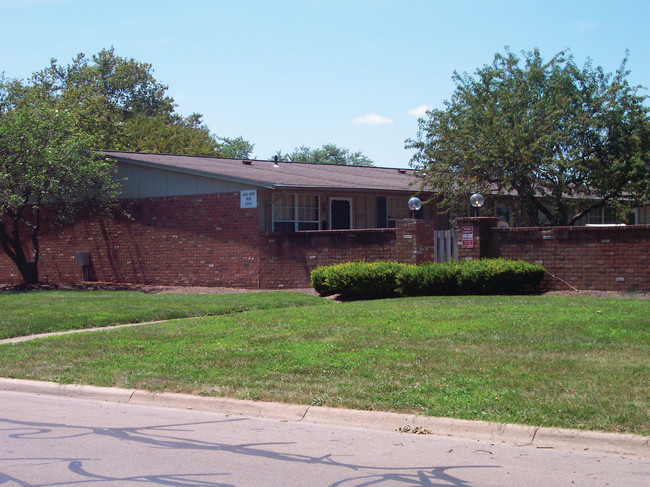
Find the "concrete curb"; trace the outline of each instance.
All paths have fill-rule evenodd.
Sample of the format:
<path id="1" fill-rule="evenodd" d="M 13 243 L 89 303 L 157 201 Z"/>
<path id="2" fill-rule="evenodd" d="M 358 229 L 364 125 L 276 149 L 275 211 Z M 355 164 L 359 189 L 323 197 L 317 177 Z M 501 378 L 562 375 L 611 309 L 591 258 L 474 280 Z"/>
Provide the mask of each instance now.
<path id="1" fill-rule="evenodd" d="M 518 425 L 421 416 L 405 413 L 355 410 L 209 397 L 170 393 L 154 393 L 132 389 L 108 388 L 84 385 L 64 385 L 48 382 L 0 378 L 0 390 L 16 392 L 74 397 L 123 403 L 198 410 L 230 415 L 259 418 L 291 422 L 298 422 L 395 432 L 438 435 L 523 446 L 580 450 L 598 453 L 637 455 L 650 458 L 650 437 L 623 434 Z"/>

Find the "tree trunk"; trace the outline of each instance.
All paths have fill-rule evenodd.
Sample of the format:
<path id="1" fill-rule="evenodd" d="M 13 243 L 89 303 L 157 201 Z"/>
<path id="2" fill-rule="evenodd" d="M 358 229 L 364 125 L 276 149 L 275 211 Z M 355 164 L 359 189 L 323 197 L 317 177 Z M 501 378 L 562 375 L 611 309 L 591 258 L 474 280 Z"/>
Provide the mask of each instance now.
<path id="1" fill-rule="evenodd" d="M 25 285 L 37 284 L 39 279 L 38 276 L 38 268 L 37 263 L 33 262 L 27 262 L 18 266 L 23 279 Z"/>
<path id="2" fill-rule="evenodd" d="M 10 223 L 9 221 L 10 231 L 7 231 L 7 225 L 5 221 L 0 220 L 0 247 L 14 263 L 21 274 L 25 286 L 39 283 L 38 263 L 39 259 L 39 246 L 38 235 L 40 228 L 40 210 L 35 211 L 35 223 L 30 223 L 21 217 L 23 211 L 26 207 L 26 204 L 16 212 L 9 212 Z M 27 225 L 32 246 L 31 252 L 27 252 L 23 245 L 21 230 L 21 222 Z M 28 254 L 31 254 L 31 262 L 28 258 Z"/>

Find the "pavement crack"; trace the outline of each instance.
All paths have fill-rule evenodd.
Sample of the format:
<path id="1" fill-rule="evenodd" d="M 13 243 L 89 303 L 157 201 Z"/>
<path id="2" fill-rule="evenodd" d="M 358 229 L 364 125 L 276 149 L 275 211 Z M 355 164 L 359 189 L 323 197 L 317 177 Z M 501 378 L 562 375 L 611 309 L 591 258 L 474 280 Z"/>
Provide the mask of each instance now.
<path id="1" fill-rule="evenodd" d="M 303 421 L 307 414 L 311 408 L 313 406 L 309 405 L 311 406 L 307 406 L 307 408 L 300 419 L 299 422 Z"/>
<path id="2" fill-rule="evenodd" d="M 539 431 L 540 427 L 539 426 L 535 428 L 533 435 L 530 442 L 532 445 L 534 441 L 538 431 Z"/>

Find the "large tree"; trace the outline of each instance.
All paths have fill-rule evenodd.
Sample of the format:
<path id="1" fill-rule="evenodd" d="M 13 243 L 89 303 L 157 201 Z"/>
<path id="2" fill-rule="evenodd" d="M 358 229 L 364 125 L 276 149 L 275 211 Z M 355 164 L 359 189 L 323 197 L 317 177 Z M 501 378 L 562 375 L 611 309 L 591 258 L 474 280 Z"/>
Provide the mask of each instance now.
<path id="1" fill-rule="evenodd" d="M 155 79 L 151 64 L 117 56 L 112 48 L 103 50 L 89 58 L 82 53 L 76 56 L 69 65 L 63 66 L 53 59 L 48 67 L 34 74 L 30 80 L 32 85 L 38 87 L 48 96 L 57 98 L 61 104 L 73 108 L 78 117 L 78 125 L 80 129 L 94 136 L 96 149 L 188 154 L 227 157 L 234 153 L 240 154 L 244 143 L 249 153 L 254 146 L 240 138 L 235 139 L 221 138 L 214 135 L 203 122 L 200 114 L 192 114 L 186 117 L 177 113 L 174 101 L 167 93 L 168 87 Z"/>
<path id="2" fill-rule="evenodd" d="M 219 137 L 220 145 L 219 150 L 223 157 L 238 159 L 249 159 L 255 145 L 240 137 L 233 138 L 223 137 Z"/>
<path id="3" fill-rule="evenodd" d="M 410 164 L 417 170 L 424 187 L 440 191 L 443 209 L 467 203 L 470 192 L 480 191 L 486 195 L 517 194 L 524 212 L 526 224 L 539 224 L 538 215 L 556 225 L 571 225 L 590 211 L 608 205 L 615 206 L 622 212 L 628 207 L 650 203 L 650 124 L 649 111 L 639 87 L 632 86 L 627 82 L 626 57 L 615 74 L 606 74 L 601 67 L 594 68 L 589 61 L 580 69 L 569 52 L 561 52 L 545 62 L 538 50 L 522 53 L 522 59 L 507 49 L 505 54 L 497 54 L 491 64 L 478 69 L 473 75 L 454 73 L 455 91 L 443 109 L 430 110 L 420 121 L 417 138 L 406 140 L 406 147 L 417 150 Z"/>
<path id="4" fill-rule="evenodd" d="M 20 271 L 26 285 L 38 282 L 38 264 L 40 255 L 39 234 L 46 217 L 49 223 L 57 223 L 73 217 L 78 211 L 108 211 L 117 193 L 117 183 L 114 174 L 114 166 L 92 151 L 92 138 L 78 128 L 78 117 L 71 109 L 46 96 L 40 90 L 14 82 L 0 81 L 0 246 Z"/>
<path id="5" fill-rule="evenodd" d="M 283 154 L 279 150 L 276 155 L 280 161 L 295 162 L 344 165 L 365 166 L 374 166 L 374 162 L 361 152 L 352 152 L 347 149 L 339 147 L 333 144 L 325 144 L 320 148 L 312 149 L 308 147 L 304 146 L 297 148 L 291 153 Z"/>

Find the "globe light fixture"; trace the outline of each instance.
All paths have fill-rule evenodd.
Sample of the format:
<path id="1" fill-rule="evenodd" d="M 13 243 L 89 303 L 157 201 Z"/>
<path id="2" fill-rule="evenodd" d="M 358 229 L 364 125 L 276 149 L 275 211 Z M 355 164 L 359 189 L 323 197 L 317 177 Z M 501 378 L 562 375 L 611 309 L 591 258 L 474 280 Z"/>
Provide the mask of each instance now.
<path id="1" fill-rule="evenodd" d="M 416 212 L 421 209 L 422 205 L 420 199 L 416 197 L 411 197 L 408 202 L 408 206 L 411 211 L 411 215 L 412 219 L 416 219 Z"/>
<path id="2" fill-rule="evenodd" d="M 470 202 L 471 206 L 475 209 L 475 217 L 479 217 L 479 208 L 483 206 L 485 202 L 484 198 L 481 194 L 477 193 L 473 193 L 470 198 Z"/>

